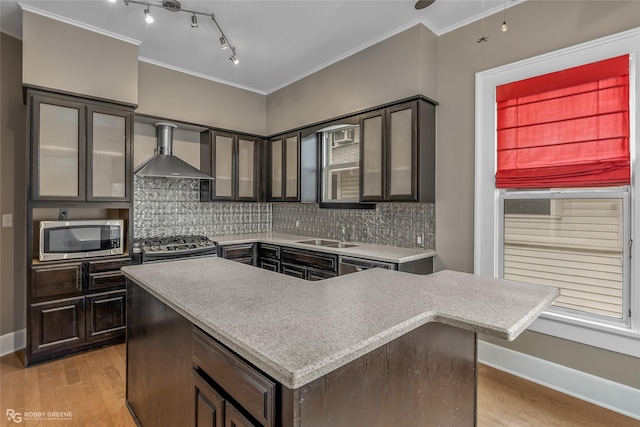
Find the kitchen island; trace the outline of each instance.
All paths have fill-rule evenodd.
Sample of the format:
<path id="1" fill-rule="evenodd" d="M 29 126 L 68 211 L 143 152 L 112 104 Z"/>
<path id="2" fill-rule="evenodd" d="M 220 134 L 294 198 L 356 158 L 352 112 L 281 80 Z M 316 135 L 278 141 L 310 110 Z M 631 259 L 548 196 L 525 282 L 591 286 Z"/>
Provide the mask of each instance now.
<path id="1" fill-rule="evenodd" d="M 217 258 L 206 258 L 127 267 L 121 269 L 128 279 L 127 312 L 127 403 L 141 426 L 210 425 L 245 425 L 317 427 L 415 425 L 474 426 L 476 405 L 476 350 L 477 332 L 513 340 L 549 306 L 560 292 L 555 288 L 480 277 L 464 273 L 445 271 L 426 276 L 376 269 L 311 283 Z"/>

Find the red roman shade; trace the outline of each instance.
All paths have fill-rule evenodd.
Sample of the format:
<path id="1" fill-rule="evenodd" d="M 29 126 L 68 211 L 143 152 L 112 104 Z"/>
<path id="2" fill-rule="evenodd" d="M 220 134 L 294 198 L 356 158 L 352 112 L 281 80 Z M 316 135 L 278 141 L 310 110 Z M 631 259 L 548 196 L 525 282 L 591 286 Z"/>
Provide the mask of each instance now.
<path id="1" fill-rule="evenodd" d="M 496 184 L 497 188 L 552 188 L 608 186 L 630 184 L 629 121 L 629 56 L 625 55 L 496 87 L 497 115 L 497 163 Z"/>

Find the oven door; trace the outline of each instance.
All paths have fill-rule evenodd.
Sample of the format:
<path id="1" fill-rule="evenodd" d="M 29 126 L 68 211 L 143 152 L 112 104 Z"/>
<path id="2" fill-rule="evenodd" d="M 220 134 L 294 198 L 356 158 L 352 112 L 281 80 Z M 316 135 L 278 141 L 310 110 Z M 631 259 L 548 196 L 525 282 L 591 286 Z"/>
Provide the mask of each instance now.
<path id="1" fill-rule="evenodd" d="M 39 260 L 44 261 L 73 259 L 100 256 L 119 255 L 123 254 L 123 243 L 124 227 L 123 220 L 94 220 L 90 221 L 41 221 L 40 225 Z"/>

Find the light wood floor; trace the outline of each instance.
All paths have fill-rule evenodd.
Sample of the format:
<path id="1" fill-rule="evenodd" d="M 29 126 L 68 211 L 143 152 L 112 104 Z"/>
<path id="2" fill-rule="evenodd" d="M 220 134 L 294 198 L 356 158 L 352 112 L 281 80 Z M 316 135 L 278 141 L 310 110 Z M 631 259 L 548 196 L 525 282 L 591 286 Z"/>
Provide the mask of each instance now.
<path id="1" fill-rule="evenodd" d="M 46 426 L 131 427 L 136 426 L 125 406 L 125 344 L 120 344 L 24 369 L 18 353 L 0 358 L 0 418 L 2 425 Z M 585 427 L 640 427 L 640 422 L 483 365 L 479 365 L 478 427 L 506 426 L 511 427 Z M 65 421 L 37 420 L 25 420 L 18 424 L 10 423 L 5 415 L 8 408 L 22 414 L 26 411 L 39 412 L 72 412 L 71 420 Z"/>

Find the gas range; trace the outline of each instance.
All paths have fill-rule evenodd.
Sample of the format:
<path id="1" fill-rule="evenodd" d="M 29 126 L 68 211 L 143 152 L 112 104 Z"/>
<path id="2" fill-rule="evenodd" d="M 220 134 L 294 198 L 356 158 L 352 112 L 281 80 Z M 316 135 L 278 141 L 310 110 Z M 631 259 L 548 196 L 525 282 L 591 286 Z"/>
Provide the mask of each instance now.
<path id="1" fill-rule="evenodd" d="M 215 243 L 205 236 L 173 236 L 173 237 L 134 239 L 133 248 L 134 257 L 139 258 L 138 262 L 143 263 L 155 261 L 169 260 L 189 257 L 202 256 L 216 256 L 217 250 Z"/>

